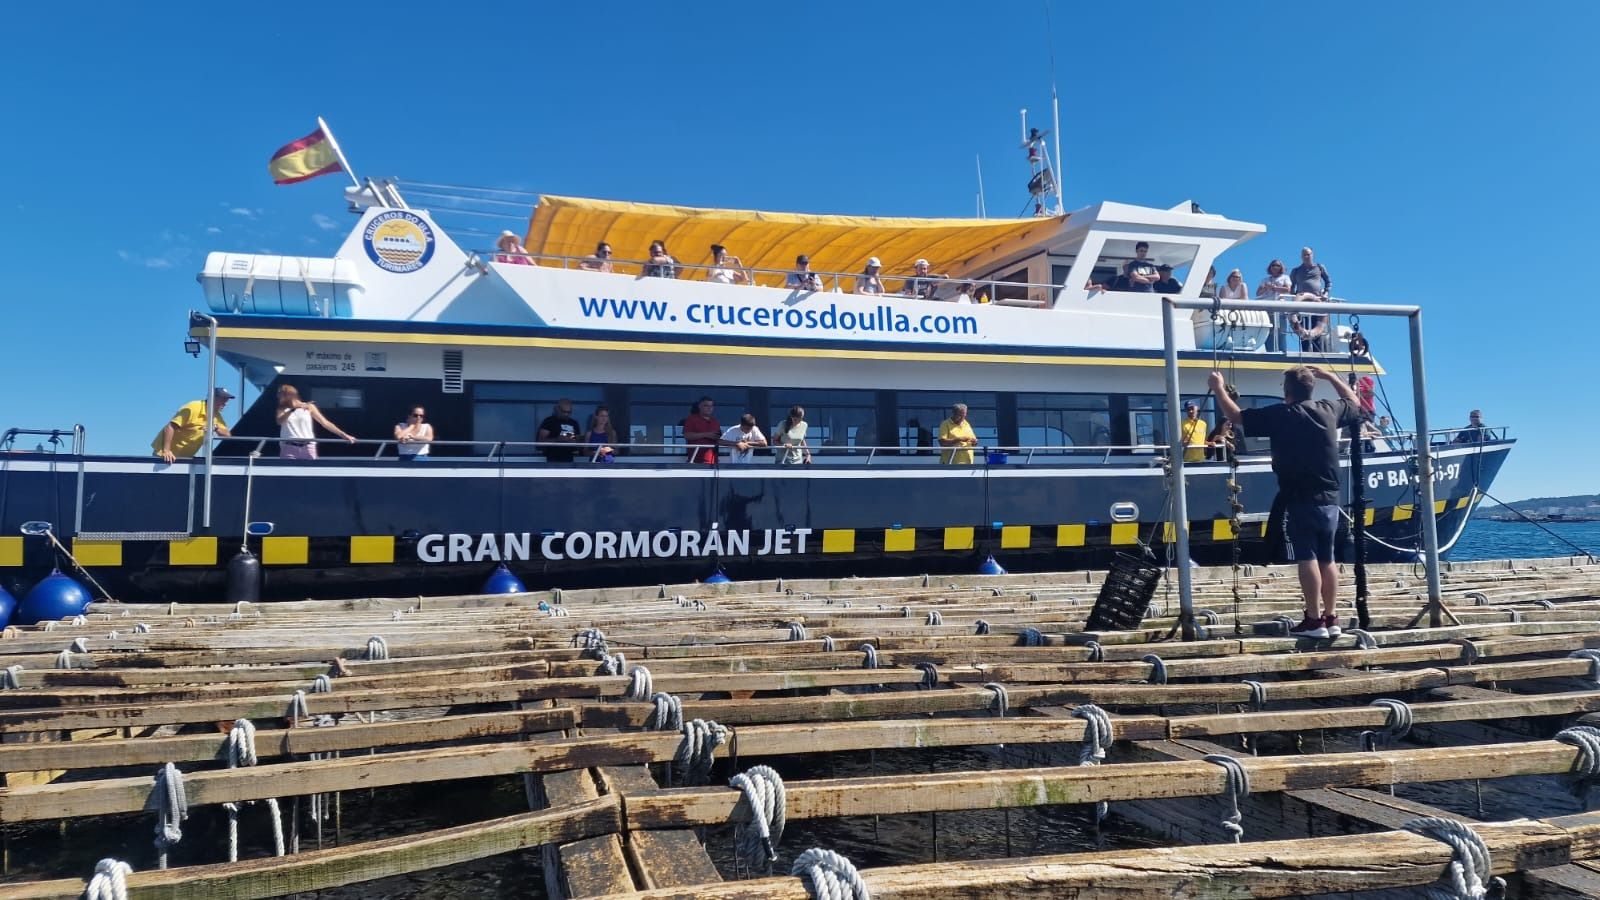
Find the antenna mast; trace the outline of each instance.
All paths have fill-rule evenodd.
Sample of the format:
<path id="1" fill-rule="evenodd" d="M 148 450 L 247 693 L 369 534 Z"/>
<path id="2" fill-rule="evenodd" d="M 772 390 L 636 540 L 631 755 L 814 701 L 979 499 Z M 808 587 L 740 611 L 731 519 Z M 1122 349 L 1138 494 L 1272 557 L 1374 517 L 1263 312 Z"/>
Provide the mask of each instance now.
<path id="1" fill-rule="evenodd" d="M 976 156 L 977 181 L 978 185 L 977 200 L 977 216 L 981 219 L 986 218 L 986 203 L 981 163 L 981 153 Z"/>

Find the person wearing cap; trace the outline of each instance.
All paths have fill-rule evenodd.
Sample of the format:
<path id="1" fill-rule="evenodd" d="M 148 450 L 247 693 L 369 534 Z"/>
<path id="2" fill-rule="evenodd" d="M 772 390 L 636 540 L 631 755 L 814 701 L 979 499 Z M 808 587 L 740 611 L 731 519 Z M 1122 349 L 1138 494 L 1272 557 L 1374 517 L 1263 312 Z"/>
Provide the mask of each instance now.
<path id="1" fill-rule="evenodd" d="M 932 299 L 937 288 L 939 279 L 945 279 L 949 276 L 941 274 L 930 275 L 930 265 L 927 259 L 917 259 L 914 266 L 915 276 L 905 280 L 902 292 L 904 296 L 922 299 Z"/>
<path id="2" fill-rule="evenodd" d="M 1185 417 L 1180 426 L 1180 442 L 1184 448 L 1184 462 L 1205 461 L 1208 435 L 1208 424 L 1199 417 L 1199 407 L 1194 401 L 1184 403 Z"/>
<path id="3" fill-rule="evenodd" d="M 1173 267 L 1166 264 L 1157 266 L 1158 280 L 1153 286 L 1153 290 L 1158 293 L 1169 294 L 1179 294 L 1182 290 L 1182 283 L 1173 277 Z"/>
<path id="4" fill-rule="evenodd" d="M 205 424 L 207 419 L 208 405 L 205 400 L 196 400 L 183 405 L 164 426 L 152 442 L 152 453 L 168 463 L 172 463 L 177 457 L 190 458 L 195 457 L 205 440 Z M 225 438 L 232 436 L 221 417 L 221 411 L 234 395 L 225 388 L 219 386 L 213 390 L 214 430 L 216 435 Z"/>
<path id="5" fill-rule="evenodd" d="M 796 257 L 796 269 L 787 276 L 786 285 L 787 289 L 814 292 L 823 290 L 822 281 L 819 274 L 811 271 L 809 257 L 805 254 L 801 254 Z"/>
<path id="6" fill-rule="evenodd" d="M 861 294 L 881 295 L 885 293 L 883 284 L 880 276 L 881 262 L 879 258 L 874 256 L 868 260 L 863 274 L 855 278 L 854 293 Z"/>
<path id="7" fill-rule="evenodd" d="M 526 249 L 512 231 L 504 230 L 496 241 L 496 247 L 500 252 L 496 254 L 496 262 L 509 264 L 534 265 Z"/>

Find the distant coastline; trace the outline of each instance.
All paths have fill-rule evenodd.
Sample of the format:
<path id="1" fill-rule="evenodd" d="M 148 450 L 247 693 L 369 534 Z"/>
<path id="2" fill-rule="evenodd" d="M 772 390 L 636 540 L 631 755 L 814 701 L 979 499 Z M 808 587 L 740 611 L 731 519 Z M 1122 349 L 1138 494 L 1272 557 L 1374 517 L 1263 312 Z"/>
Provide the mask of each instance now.
<path id="1" fill-rule="evenodd" d="M 1516 522 L 1529 520 L 1548 523 L 1587 522 L 1600 521 L 1600 494 L 1587 494 L 1556 497 L 1533 498 L 1504 504 L 1484 505 L 1475 510 L 1474 518 L 1497 522 Z"/>

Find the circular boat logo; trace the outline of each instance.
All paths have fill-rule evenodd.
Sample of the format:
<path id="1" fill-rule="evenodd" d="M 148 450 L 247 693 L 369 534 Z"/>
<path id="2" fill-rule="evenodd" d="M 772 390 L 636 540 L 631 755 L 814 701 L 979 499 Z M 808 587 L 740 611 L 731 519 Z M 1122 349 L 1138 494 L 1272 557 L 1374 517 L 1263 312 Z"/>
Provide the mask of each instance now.
<path id="1" fill-rule="evenodd" d="M 375 216 L 367 225 L 363 234 L 363 241 L 368 257 L 382 269 L 396 273 L 408 273 L 416 271 L 428 263 L 435 249 L 435 238 L 429 225 L 419 217 L 407 211 L 390 211 Z"/>

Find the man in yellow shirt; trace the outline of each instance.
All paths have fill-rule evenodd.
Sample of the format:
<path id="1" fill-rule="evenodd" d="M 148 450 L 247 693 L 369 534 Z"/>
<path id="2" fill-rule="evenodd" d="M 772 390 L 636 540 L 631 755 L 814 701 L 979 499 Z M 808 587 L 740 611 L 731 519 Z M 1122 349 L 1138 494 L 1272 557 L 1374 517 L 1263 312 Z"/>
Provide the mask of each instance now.
<path id="1" fill-rule="evenodd" d="M 1184 448 L 1184 462 L 1205 461 L 1208 432 L 1207 423 L 1199 417 L 1199 407 L 1191 400 L 1184 405 L 1186 416 L 1181 424 L 1180 441 Z"/>
<path id="2" fill-rule="evenodd" d="M 973 447 L 977 446 L 977 439 L 970 423 L 967 419 L 968 406 L 958 403 L 952 407 L 950 416 L 941 423 L 938 436 L 938 443 L 943 447 L 948 448 L 941 453 L 941 464 L 970 465 L 974 463 Z"/>
<path id="3" fill-rule="evenodd" d="M 207 403 L 203 400 L 196 400 L 182 406 L 156 436 L 151 445 L 154 454 L 170 464 L 178 457 L 193 458 L 205 442 Z M 219 437 L 232 437 L 221 417 L 221 412 L 234 395 L 225 388 L 219 386 L 214 389 L 214 432 Z"/>

